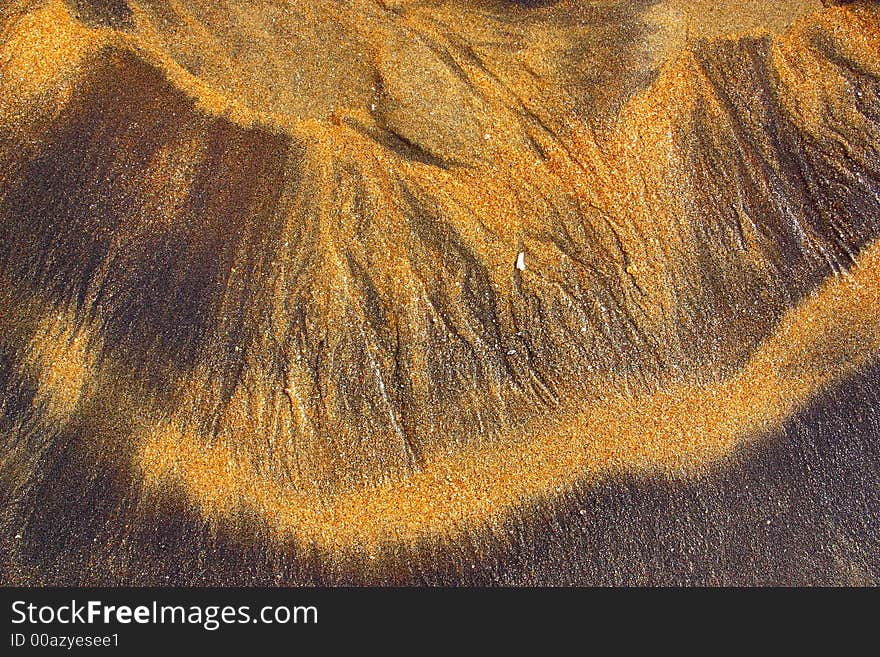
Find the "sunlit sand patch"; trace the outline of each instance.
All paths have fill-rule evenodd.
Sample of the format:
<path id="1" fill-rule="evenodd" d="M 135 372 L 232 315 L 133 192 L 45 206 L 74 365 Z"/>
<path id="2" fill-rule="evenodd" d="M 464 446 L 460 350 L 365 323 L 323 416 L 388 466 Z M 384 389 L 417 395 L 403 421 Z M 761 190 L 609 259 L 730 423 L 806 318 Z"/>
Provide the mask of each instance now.
<path id="1" fill-rule="evenodd" d="M 76 319 L 74 311 L 58 313 L 45 318 L 40 324 L 27 350 L 25 365 L 27 371 L 37 379 L 37 389 L 33 405 L 46 411 L 54 424 L 63 425 L 75 411 L 88 381 L 94 374 L 94 363 L 99 347 L 86 330 L 76 328 Z"/>
<path id="2" fill-rule="evenodd" d="M 711 39 L 720 37 L 735 38 L 748 35 L 755 36 L 782 34 L 800 19 L 822 9 L 821 0 L 786 0 L 771 2 L 760 0 L 748 0 L 740 2 L 719 2 L 711 0 L 674 0 L 654 3 L 648 10 L 646 16 L 648 22 L 655 31 L 649 40 L 654 53 L 655 62 L 661 63 L 676 53 L 693 46 L 701 39 Z"/>
<path id="3" fill-rule="evenodd" d="M 8 21 L 0 37 L 0 82 L 3 86 L 3 92 L 0 96 L 0 130 L 21 131 L 39 118 L 45 121 L 56 115 L 74 93 L 76 79 L 87 56 L 94 48 L 94 33 L 75 20 L 60 1 L 53 1 L 35 12 Z"/>

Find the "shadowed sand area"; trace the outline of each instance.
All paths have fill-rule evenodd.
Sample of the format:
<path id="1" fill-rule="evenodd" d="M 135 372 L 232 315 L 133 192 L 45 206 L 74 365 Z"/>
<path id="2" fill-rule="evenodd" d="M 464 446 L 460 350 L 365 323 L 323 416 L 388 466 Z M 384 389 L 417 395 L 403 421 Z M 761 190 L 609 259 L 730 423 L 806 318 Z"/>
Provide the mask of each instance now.
<path id="1" fill-rule="evenodd" d="M 0 6 L 0 570 L 7 583 L 838 583 L 880 580 L 876 362 L 880 353 L 880 8 L 875 2 L 481 1 L 10 0 Z M 800 509 L 783 499 L 794 481 L 805 490 Z M 813 545 L 794 570 L 790 545 Z M 765 513 L 788 533 L 765 536 Z M 662 519 L 687 518 L 664 533 Z"/>

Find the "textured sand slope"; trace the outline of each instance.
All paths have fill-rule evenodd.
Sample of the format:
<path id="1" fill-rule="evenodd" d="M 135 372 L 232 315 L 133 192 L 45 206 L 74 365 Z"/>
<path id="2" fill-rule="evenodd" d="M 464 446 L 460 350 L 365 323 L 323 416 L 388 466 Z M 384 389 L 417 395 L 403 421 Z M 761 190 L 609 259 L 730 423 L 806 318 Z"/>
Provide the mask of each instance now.
<path id="1" fill-rule="evenodd" d="M 824 8 L 818 3 L 547 2 L 212 2 L 55 0 L 5 3 L 0 16 L 0 474 L 8 581 L 162 581 L 149 546 L 158 539 L 179 563 L 173 581 L 469 581 L 467 563 L 499 581 L 547 581 L 605 581 L 599 557 L 576 547 L 618 502 L 580 509 L 603 486 L 646 477 L 674 495 L 722 477 L 679 540 L 688 554 L 713 554 L 692 532 L 711 534 L 725 512 L 756 523 L 756 509 L 726 492 L 744 464 L 778 457 L 773 438 L 805 426 L 807 444 L 849 444 L 841 467 L 816 447 L 815 471 L 877 466 L 873 419 L 860 442 L 845 442 L 857 416 L 873 417 L 876 388 L 871 367 L 880 349 L 878 232 L 880 228 L 880 11 L 869 1 Z M 819 541 L 809 581 L 876 580 L 877 484 L 865 476 L 856 510 L 832 499 L 817 476 L 809 501 L 831 529 Z M 619 581 L 731 581 L 732 562 L 630 559 Z M 653 498 L 642 490 L 619 522 L 646 535 L 645 551 L 664 543 L 638 506 Z M 795 575 L 757 558 L 743 567 L 747 581 L 792 581 Z M 95 572 L 79 536 L 100 544 L 111 573 Z M 540 543 L 556 564 L 541 576 Z M 657 517 L 675 513 L 675 503 L 664 497 Z M 861 524 L 842 539 L 847 512 Z M 794 544 L 801 524 L 788 517 Z M 171 539 L 149 538 L 165 525 Z"/>

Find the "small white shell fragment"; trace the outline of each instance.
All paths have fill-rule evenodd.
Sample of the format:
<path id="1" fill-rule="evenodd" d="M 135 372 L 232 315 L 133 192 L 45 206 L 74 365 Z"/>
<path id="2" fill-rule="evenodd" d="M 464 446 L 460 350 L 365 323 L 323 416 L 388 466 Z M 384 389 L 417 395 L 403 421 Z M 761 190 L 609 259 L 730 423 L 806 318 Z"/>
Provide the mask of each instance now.
<path id="1" fill-rule="evenodd" d="M 525 259 L 525 253 L 522 251 L 520 251 L 517 256 L 516 263 L 516 269 L 523 272 L 526 268 Z"/>

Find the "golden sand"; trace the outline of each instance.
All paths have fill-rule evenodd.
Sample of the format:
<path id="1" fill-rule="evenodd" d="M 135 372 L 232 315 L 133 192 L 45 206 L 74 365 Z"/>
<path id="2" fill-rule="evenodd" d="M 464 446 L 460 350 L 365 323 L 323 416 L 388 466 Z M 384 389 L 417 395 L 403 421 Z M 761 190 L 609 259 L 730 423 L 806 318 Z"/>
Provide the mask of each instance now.
<path id="1" fill-rule="evenodd" d="M 603 318 L 600 276 L 578 280 L 565 254 L 551 248 L 545 216 L 596 212 L 608 229 L 596 238 L 597 251 L 625 254 L 608 265 L 635 334 L 646 334 L 644 352 L 687 353 L 676 331 L 683 271 L 695 266 L 703 221 L 677 180 L 684 163 L 676 131 L 691 129 L 697 107 L 705 113 L 720 151 L 732 120 L 691 48 L 708 40 L 733 43 L 744 35 L 769 39 L 779 102 L 804 134 L 821 134 L 830 106 L 855 130 L 868 129 L 852 100 L 848 81 L 806 38 L 821 29 L 846 53 L 880 76 L 880 32 L 873 8 L 818 10 L 817 2 L 749 3 L 665 2 L 649 12 L 648 23 L 657 29 L 633 60 L 608 64 L 612 77 L 589 81 L 590 50 L 575 68 L 570 50 L 585 40 L 599 53 L 604 40 L 594 24 L 551 20 L 559 8 L 508 8 L 521 22 L 493 19 L 494 3 L 430 2 L 260 2 L 227 18 L 215 2 L 132 1 L 133 27 L 125 30 L 84 26 L 57 0 L 7 23 L 0 48 L 3 71 L 0 128 L 40 135 L 30 121 L 48 122 L 68 102 L 91 63 L 124 51 L 150 64 L 206 118 L 290 139 L 302 153 L 302 180 L 282 170 L 278 242 L 294 244 L 307 226 L 317 263 L 300 281 L 301 258 L 292 245 L 265 271 L 228 271 L 228 296 L 258 275 L 264 283 L 265 303 L 253 311 L 267 326 L 261 347 L 241 355 L 242 373 L 217 417 L 217 431 L 203 431 L 202 416 L 219 404 L 221 383 L 207 365 L 188 375 L 180 406 L 137 419 L 134 464 L 150 491 L 184 497 L 218 522 L 247 509 L 265 520 L 280 540 L 293 539 L 325 552 L 375 554 L 390 544 L 412 544 L 495 525 L 525 504 L 559 498 L 578 485 L 629 472 L 677 477 L 699 474 L 775 430 L 829 386 L 872 362 L 880 349 L 880 245 L 866 247 L 849 273 L 833 276 L 778 320 L 774 307 L 741 331 L 705 372 L 663 372 L 653 389 L 621 367 L 608 366 L 578 380 L 555 380 L 515 361 L 516 312 L 499 313 L 498 328 L 520 380 L 487 377 L 484 387 L 463 385 L 442 410 L 468 417 L 450 431 L 432 423 L 430 321 L 439 297 L 451 299 L 445 319 L 473 352 L 481 330 L 466 312 L 466 276 L 448 252 L 420 261 L 407 250 L 415 240 L 403 189 L 423 202 L 476 259 L 500 308 L 522 303 L 517 285 L 556 309 L 577 306 L 570 289 L 596 295 L 589 313 Z M 26 367 L 38 382 L 39 397 L 59 423 L 74 414 L 90 381 L 118 375 L 125 363 L 95 364 L 100 318 L 85 323 L 64 313 L 47 315 L 28 343 Z M 322 338 L 321 355 L 341 353 L 352 340 L 362 344 L 376 426 L 366 434 L 326 401 L 348 395 L 343 383 L 311 380 L 309 364 L 287 353 L 283 380 L 269 377 L 266 362 L 298 304 L 306 305 L 306 327 Z M 151 228 L 159 233 L 178 220 L 197 169 L 210 149 L 206 130 L 190 128 L 185 139 L 159 150 L 138 182 L 152 206 Z M 770 277 L 769 248 L 743 218 L 742 250 L 727 265 L 733 286 L 741 269 Z M 521 412 L 509 426 L 484 420 L 485 408 L 511 408 L 554 396 L 564 399 L 551 413 Z M 384 316 L 383 332 L 364 321 L 367 295 L 358 288 L 349 260 L 366 270 Z M 408 428 L 386 380 L 404 360 L 415 418 Z M 420 157 L 404 157 L 372 135 L 390 133 Z M 741 295 L 759 287 L 743 272 Z M 594 346 L 595 362 L 618 355 Z M 449 34 L 475 46 L 457 50 Z M 563 3 L 569 11 L 587 11 L 577 3 Z M 552 338 L 564 347 L 561 328 Z"/>
<path id="2" fill-rule="evenodd" d="M 880 318 L 869 310 L 880 305 L 880 245 L 867 249 L 851 272 L 832 279 L 800 306 L 789 312 L 738 374 L 709 385 L 679 386 L 648 397 L 609 399 L 546 427 L 540 423 L 524 436 L 509 437 L 507 443 L 454 455 L 438 454 L 420 471 L 376 487 L 322 498 L 286 489 L 273 479 L 257 476 L 225 448 L 205 449 L 199 440 L 159 424 L 142 440 L 138 458 L 146 480 L 156 487 L 177 486 L 208 515 L 225 514 L 245 507 L 259 512 L 276 532 L 330 552 L 339 550 L 372 553 L 393 542 L 415 543 L 437 535 L 450 536 L 500 520 L 517 505 L 563 494 L 574 485 L 621 473 L 653 473 L 675 477 L 693 475 L 748 445 L 748 441 L 767 436 L 825 388 L 875 359 L 880 351 Z"/>

